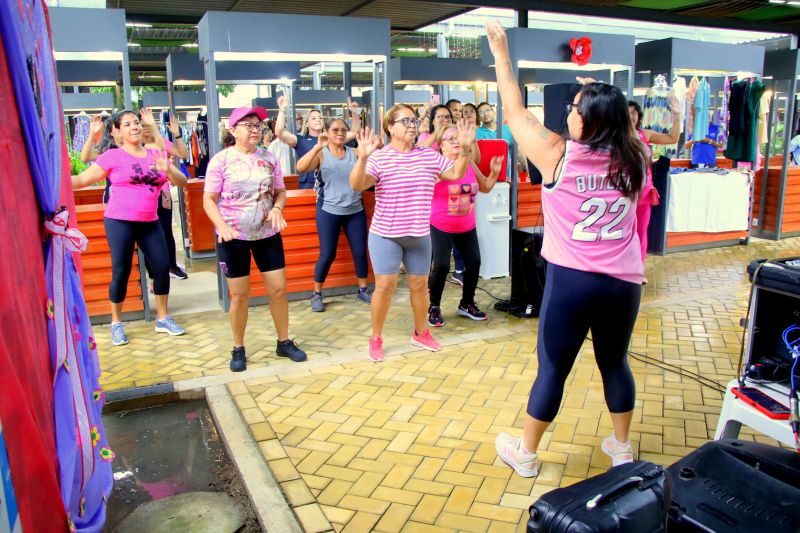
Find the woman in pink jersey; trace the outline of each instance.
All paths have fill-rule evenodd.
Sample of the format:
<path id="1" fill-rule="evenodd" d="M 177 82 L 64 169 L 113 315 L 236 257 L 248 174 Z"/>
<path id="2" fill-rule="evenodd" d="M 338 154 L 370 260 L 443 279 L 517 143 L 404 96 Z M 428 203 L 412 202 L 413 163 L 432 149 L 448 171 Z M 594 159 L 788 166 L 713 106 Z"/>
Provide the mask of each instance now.
<path id="1" fill-rule="evenodd" d="M 138 116 L 130 111 L 124 111 L 114 116 L 114 127 L 119 133 L 123 144 L 118 148 L 113 148 L 101 154 L 90 167 L 77 176 L 72 177 L 72 189 L 80 189 L 107 178 L 114 190 L 105 209 L 104 224 L 112 261 L 112 278 L 109 289 L 109 298 L 111 302 L 111 339 L 115 346 L 129 343 L 121 319 L 135 245 L 141 249 L 152 269 L 157 312 L 155 331 L 181 336 L 185 330 L 175 323 L 167 310 L 169 287 L 169 261 L 166 243 L 157 215 L 157 201 L 162 186 L 168 179 L 177 185 L 186 183 L 185 177 L 174 166 L 170 165 L 166 153 L 160 150 L 146 149 L 142 143 L 142 126 Z M 143 118 L 153 120 L 146 113 Z"/>
<path id="2" fill-rule="evenodd" d="M 486 26 L 488 40 L 494 57 L 499 91 L 512 134 L 527 157 L 541 170 L 543 177 L 542 201 L 545 227 L 542 255 L 548 262 L 547 277 L 540 316 L 537 346 L 538 372 L 530 393 L 522 438 L 517 438 L 501 433 L 496 440 L 497 454 L 521 476 L 532 477 L 538 474 L 538 450 L 543 434 L 558 412 L 566 380 L 587 334 L 591 331 L 596 362 L 602 376 L 606 402 L 615 431 L 602 441 L 602 450 L 611 457 L 613 466 L 633 461 L 629 432 L 635 397 L 635 385 L 627 360 L 627 351 L 640 302 L 643 265 L 637 229 L 636 204 L 645 182 L 648 159 L 645 147 L 633 134 L 627 111 L 627 103 L 620 89 L 603 83 L 588 83 L 569 105 L 569 140 L 546 129 L 524 106 L 510 60 L 505 32 L 498 22 Z"/>
<path id="3" fill-rule="evenodd" d="M 486 320 L 488 315 L 479 309 L 474 300 L 475 290 L 477 286 L 481 260 L 476 229 L 475 206 L 475 199 L 479 191 L 485 193 L 491 191 L 497 180 L 503 161 L 503 157 L 493 157 L 491 163 L 492 173 L 486 178 L 472 161 L 469 165 L 463 179 L 455 181 L 438 181 L 435 186 L 430 224 L 433 264 L 429 281 L 430 297 L 430 306 L 428 310 L 428 326 L 439 327 L 444 325 L 440 304 L 442 294 L 450 267 L 451 249 L 456 246 L 464 260 L 462 297 L 457 309 L 457 314 L 475 320 Z M 457 158 L 461 150 L 457 128 L 452 127 L 445 130 L 440 141 L 442 154 L 449 159 L 453 160 Z"/>
<path id="4" fill-rule="evenodd" d="M 426 323 L 426 315 L 429 304 L 427 286 L 431 260 L 430 218 L 433 193 L 437 180 L 459 180 L 465 175 L 470 155 L 469 148 L 461 150 L 454 163 L 433 150 L 416 146 L 415 141 L 420 122 L 413 108 L 405 104 L 397 104 L 386 112 L 383 123 L 384 131 L 390 136 L 391 142 L 378 151 L 378 140 L 370 128 L 358 134 L 358 159 L 350 174 L 350 183 L 353 190 L 360 191 L 375 186 L 375 207 L 368 238 L 368 245 L 376 281 L 371 303 L 373 330 L 369 343 L 369 358 L 375 362 L 384 361 L 382 331 L 398 280 L 401 261 L 405 265 L 413 310 L 414 330 L 411 340 L 412 344 L 431 351 L 438 351 L 442 346 L 431 336 Z M 461 146 L 470 147 L 474 139 L 475 126 L 463 121 L 458 125 L 458 141 Z"/>

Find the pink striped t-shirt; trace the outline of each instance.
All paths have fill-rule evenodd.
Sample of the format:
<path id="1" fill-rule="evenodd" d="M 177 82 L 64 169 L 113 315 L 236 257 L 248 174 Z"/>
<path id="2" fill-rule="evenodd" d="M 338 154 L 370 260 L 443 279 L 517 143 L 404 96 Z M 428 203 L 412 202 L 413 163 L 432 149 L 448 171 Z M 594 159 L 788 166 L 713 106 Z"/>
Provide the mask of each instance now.
<path id="1" fill-rule="evenodd" d="M 370 155 L 366 165 L 366 172 L 376 178 L 375 193 L 375 207 L 370 230 L 374 234 L 389 238 L 410 236 L 421 237 L 429 235 L 430 229 L 431 206 L 434 188 L 438 176 L 449 169 L 454 163 L 432 149 L 413 146 L 409 152 L 401 152 L 388 145 Z"/>
<path id="2" fill-rule="evenodd" d="M 599 273 L 640 285 L 643 280 L 643 264 L 637 228 L 636 208 L 637 198 L 626 198 L 621 191 L 612 187 L 607 176 L 610 157 L 607 151 L 592 152 L 588 146 L 572 141 L 567 141 L 565 157 L 561 175 L 552 187 L 542 187 L 542 203 L 545 227 L 542 256 L 553 264 L 582 271 Z"/>

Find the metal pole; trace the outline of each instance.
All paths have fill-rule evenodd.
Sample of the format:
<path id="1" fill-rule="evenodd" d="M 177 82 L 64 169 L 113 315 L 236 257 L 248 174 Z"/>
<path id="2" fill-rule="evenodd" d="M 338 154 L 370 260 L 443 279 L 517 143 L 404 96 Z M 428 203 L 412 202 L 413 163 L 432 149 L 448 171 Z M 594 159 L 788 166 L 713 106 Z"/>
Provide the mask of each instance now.
<path id="1" fill-rule="evenodd" d="M 766 204 L 767 185 L 769 169 L 769 160 L 771 153 L 771 144 L 769 141 L 773 139 L 775 132 L 773 128 L 776 123 L 777 114 L 776 81 L 772 80 L 771 86 L 772 96 L 770 99 L 770 112 L 768 116 L 767 133 L 768 131 L 767 147 L 765 157 L 766 165 L 762 172 L 761 194 L 759 205 L 759 214 L 757 226 L 759 230 L 759 236 L 763 236 L 764 232 L 764 224 Z"/>
<path id="2" fill-rule="evenodd" d="M 348 96 L 352 97 L 352 65 L 349 61 L 343 64 L 343 88 L 346 92 Z"/>
<path id="3" fill-rule="evenodd" d="M 789 89 L 787 95 L 787 102 L 785 114 L 784 131 L 783 160 L 781 170 L 781 176 L 779 185 L 778 204 L 778 211 L 776 219 L 776 240 L 781 239 L 782 229 L 782 222 L 784 210 L 784 206 L 788 176 L 787 177 L 790 156 L 789 147 L 792 131 L 792 125 L 794 121 L 794 104 L 795 94 L 797 90 L 797 72 L 794 72 L 789 84 Z"/>
<path id="4" fill-rule="evenodd" d="M 370 109 L 371 120 L 373 129 L 376 133 L 381 131 L 381 119 L 378 115 L 379 105 L 379 79 L 378 64 L 373 62 L 373 69 L 372 84 L 373 88 L 371 96 Z"/>
<path id="5" fill-rule="evenodd" d="M 122 68 L 123 84 L 125 108 L 132 111 L 131 86 L 131 82 L 128 52 L 123 50 Z"/>

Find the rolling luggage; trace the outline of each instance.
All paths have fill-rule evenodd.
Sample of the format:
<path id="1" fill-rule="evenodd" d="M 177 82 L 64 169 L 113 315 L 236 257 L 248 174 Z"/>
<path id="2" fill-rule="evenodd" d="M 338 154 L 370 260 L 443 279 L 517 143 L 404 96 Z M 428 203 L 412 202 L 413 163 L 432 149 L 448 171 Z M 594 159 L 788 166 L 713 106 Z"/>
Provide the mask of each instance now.
<path id="1" fill-rule="evenodd" d="M 545 494 L 530 507 L 530 519 L 527 526 L 528 533 L 590 533 L 594 532 L 645 533 L 664 532 L 668 499 L 664 494 L 665 475 L 663 467 L 647 462 L 635 462 L 613 468 L 607 472 L 582 481 L 568 487 L 556 489 Z"/>
<path id="2" fill-rule="evenodd" d="M 722 440 L 708 443 L 667 468 L 667 478 L 672 492 L 667 531 L 694 532 L 739 532 L 760 531 L 774 533 L 800 531 L 800 454 L 794 451 L 757 443 L 734 440 Z"/>

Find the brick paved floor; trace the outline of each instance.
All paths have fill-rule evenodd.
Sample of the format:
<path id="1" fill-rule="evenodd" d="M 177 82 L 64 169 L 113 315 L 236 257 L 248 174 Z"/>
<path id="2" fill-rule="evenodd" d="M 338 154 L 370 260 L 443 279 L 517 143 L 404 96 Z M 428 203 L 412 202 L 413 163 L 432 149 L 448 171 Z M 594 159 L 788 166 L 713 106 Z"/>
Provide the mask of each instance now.
<path id="1" fill-rule="evenodd" d="M 110 348 L 106 328 L 97 328 L 106 388 L 111 389 L 219 375 L 236 380 L 227 385 L 273 472 L 306 531 L 522 531 L 528 505 L 541 493 L 607 470 L 611 461 L 598 449 L 600 439 L 612 430 L 590 344 L 585 345 L 569 379 L 561 411 L 541 444 L 542 469 L 537 479 L 522 479 L 496 457 L 492 440 L 500 430 L 520 434 L 525 402 L 536 368 L 534 353 L 537 320 L 520 320 L 492 311 L 492 321 L 476 323 L 453 316 L 458 293 L 452 284 L 445 291 L 445 327 L 435 333 L 446 347 L 439 353 L 416 351 L 408 345 L 410 315 L 407 290 L 399 289 L 385 336 L 390 355 L 382 365 L 367 362 L 365 341 L 370 329 L 368 307 L 346 296 L 330 299 L 327 313 L 310 313 L 307 302 L 291 303 L 292 333 L 309 353 L 310 363 L 296 365 L 274 356 L 274 332 L 263 307 L 253 312 L 247 342 L 251 372 L 233 376 L 227 371 L 230 336 L 226 317 L 220 311 L 182 317 L 188 331 L 183 338 L 156 337 L 150 324 L 134 323 L 129 326 L 130 346 Z M 745 311 L 749 289 L 744 269 L 752 258 L 800 255 L 800 238 L 778 242 L 760 241 L 744 246 L 647 258 L 647 285 L 630 350 L 676 365 L 723 384 L 734 376 L 742 332 L 737 323 Z M 639 458 L 667 465 L 713 437 L 722 395 L 690 379 L 635 360 L 631 361 L 637 385 L 637 401 L 631 437 Z M 500 297 L 508 297 L 508 280 L 481 281 L 481 286 Z M 488 310 L 492 298 L 479 290 L 478 301 Z M 744 437 L 771 441 L 745 432 Z"/>

